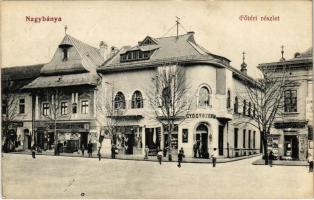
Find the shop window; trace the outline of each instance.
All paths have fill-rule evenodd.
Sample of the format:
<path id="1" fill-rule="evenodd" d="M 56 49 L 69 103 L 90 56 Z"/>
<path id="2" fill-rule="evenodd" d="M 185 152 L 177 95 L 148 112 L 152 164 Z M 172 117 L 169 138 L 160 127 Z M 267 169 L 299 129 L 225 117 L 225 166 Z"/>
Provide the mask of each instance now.
<path id="1" fill-rule="evenodd" d="M 251 130 L 249 130 L 248 133 L 248 148 L 251 148 Z"/>
<path id="2" fill-rule="evenodd" d="M 244 129 L 243 132 L 243 148 L 246 148 L 246 129 Z"/>
<path id="3" fill-rule="evenodd" d="M 256 131 L 253 131 L 253 149 L 257 148 L 256 147 L 256 140 L 255 142 L 256 138 Z"/>
<path id="4" fill-rule="evenodd" d="M 68 102 L 61 102 L 61 115 L 65 115 L 68 114 Z"/>
<path id="5" fill-rule="evenodd" d="M 199 107 L 202 108 L 206 108 L 210 106 L 211 104 L 211 93 L 209 89 L 206 87 L 204 86 L 200 88 L 199 95 Z"/>
<path id="6" fill-rule="evenodd" d="M 114 108 L 117 109 L 125 109 L 125 97 L 123 93 L 122 92 L 118 92 L 115 97 L 114 102 Z"/>
<path id="7" fill-rule="evenodd" d="M 135 91 L 132 96 L 132 103 L 131 107 L 134 108 L 143 108 L 143 99 L 142 95 L 140 91 Z"/>
<path id="8" fill-rule="evenodd" d="M 243 103 L 243 115 L 246 115 L 246 100 L 244 100 Z"/>
<path id="9" fill-rule="evenodd" d="M 41 105 L 43 105 L 42 109 L 43 113 L 44 116 L 48 116 L 50 113 L 50 108 L 49 103 L 44 103 Z"/>
<path id="10" fill-rule="evenodd" d="M 81 113 L 84 114 L 88 114 L 89 103 L 88 100 L 82 100 L 81 103 Z"/>
<path id="11" fill-rule="evenodd" d="M 227 108 L 229 109 L 231 106 L 231 94 L 229 89 L 227 92 Z"/>
<path id="12" fill-rule="evenodd" d="M 286 90 L 284 93 L 284 111 L 287 112 L 297 112 L 297 91 L 295 90 L 289 89 L 291 90 Z"/>
<path id="13" fill-rule="evenodd" d="M 236 95 L 235 99 L 234 108 L 234 112 L 237 113 L 238 113 L 238 98 Z"/>

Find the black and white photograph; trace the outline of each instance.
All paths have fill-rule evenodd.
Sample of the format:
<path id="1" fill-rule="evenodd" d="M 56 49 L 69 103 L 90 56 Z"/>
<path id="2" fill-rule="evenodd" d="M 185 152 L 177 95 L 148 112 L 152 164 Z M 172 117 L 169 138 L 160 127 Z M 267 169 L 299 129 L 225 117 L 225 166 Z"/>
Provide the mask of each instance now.
<path id="1" fill-rule="evenodd" d="M 303 199 L 314 198 L 313 187 L 313 84 L 312 1 L 182 1 L 7 1 L 1 2 L 1 156 L 1 197 L 5 199 Z"/>

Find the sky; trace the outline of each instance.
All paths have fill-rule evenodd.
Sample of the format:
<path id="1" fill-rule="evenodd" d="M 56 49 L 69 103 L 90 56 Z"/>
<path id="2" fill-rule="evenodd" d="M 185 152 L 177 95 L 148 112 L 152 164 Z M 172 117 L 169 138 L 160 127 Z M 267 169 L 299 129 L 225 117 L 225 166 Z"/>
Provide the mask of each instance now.
<path id="1" fill-rule="evenodd" d="M 111 1 L 24 1 L 20 2 L 2 2 L 1 15 L 1 67 L 7 67 L 45 63 L 49 62 L 65 34 L 63 26 L 68 25 L 67 33 L 80 40 L 98 48 L 100 41 L 104 41 L 110 46 L 121 47 L 127 45 L 136 45 L 138 41 L 142 40 L 148 35 L 153 37 L 170 36 L 176 34 L 176 28 L 166 34 L 169 29 L 175 25 L 176 16 L 180 17 L 180 22 L 184 28 L 179 28 L 179 33 L 183 35 L 187 31 L 195 31 L 195 41 L 212 53 L 223 56 L 231 60 L 231 66 L 239 69 L 242 62 L 242 52 L 246 51 L 246 62 L 248 66 L 248 74 L 254 77 L 258 72 L 256 67 L 260 63 L 279 61 L 281 54 L 281 46 L 284 45 L 284 57 L 288 59 L 293 57 L 295 52 L 302 52 L 312 46 L 312 8 L 311 1 L 202 1 L 121 1 L 117 2 Z M 26 16 L 35 17 L 49 16 L 54 17 L 61 17 L 62 21 L 34 23 L 26 20 Z M 257 20 L 251 21 L 240 20 L 240 16 L 257 16 Z M 279 18 L 279 21 L 260 21 L 263 16 Z"/>

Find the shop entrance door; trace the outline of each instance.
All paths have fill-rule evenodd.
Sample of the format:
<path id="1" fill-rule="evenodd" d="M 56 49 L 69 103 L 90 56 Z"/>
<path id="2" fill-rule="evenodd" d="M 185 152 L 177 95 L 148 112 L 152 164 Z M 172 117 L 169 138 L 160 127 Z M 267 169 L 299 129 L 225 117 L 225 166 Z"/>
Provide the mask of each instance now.
<path id="1" fill-rule="evenodd" d="M 298 159 L 299 148 L 298 145 L 298 139 L 296 135 L 288 135 L 284 137 L 285 142 L 284 145 L 285 143 L 284 150 L 285 151 L 284 154 L 285 156 L 290 157 L 293 159 Z"/>
<path id="2" fill-rule="evenodd" d="M 86 150 L 87 149 L 88 139 L 88 133 L 80 133 L 80 147 L 81 149 L 83 144 Z"/>
<path id="3" fill-rule="evenodd" d="M 126 134 L 126 141 L 127 139 L 126 143 L 127 147 L 126 150 L 126 154 L 133 154 L 134 137 L 134 136 L 133 132 L 132 134 Z"/>
<path id="4" fill-rule="evenodd" d="M 196 132 L 196 141 L 198 148 L 199 153 L 199 157 L 203 158 L 207 158 L 209 157 L 208 150 L 208 129 L 206 125 L 205 124 L 201 124 L 197 127 Z"/>

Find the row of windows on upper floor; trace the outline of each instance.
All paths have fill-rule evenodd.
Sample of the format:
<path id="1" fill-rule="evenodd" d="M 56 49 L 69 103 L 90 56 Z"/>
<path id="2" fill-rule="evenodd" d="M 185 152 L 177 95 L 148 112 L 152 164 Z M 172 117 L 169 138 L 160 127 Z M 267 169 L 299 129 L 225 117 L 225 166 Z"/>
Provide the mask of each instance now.
<path id="1" fill-rule="evenodd" d="M 297 112 L 297 91 L 294 89 L 290 89 L 285 91 L 284 96 L 284 112 Z M 202 86 L 199 91 L 198 104 L 199 108 L 209 108 L 212 104 L 212 94 L 211 89 L 205 86 Z M 142 93 L 139 91 L 135 91 L 132 96 L 131 108 L 143 108 L 144 105 Z M 246 100 L 243 100 L 243 115 L 255 117 L 256 113 L 256 108 L 254 103 L 248 102 L 248 104 Z M 124 94 L 122 92 L 118 92 L 115 96 L 114 101 L 114 109 L 126 109 L 126 103 Z M 19 98 L 18 103 L 18 114 L 25 114 L 25 98 Z M 89 100 L 82 100 L 80 110 L 82 114 L 88 114 L 89 108 Z M 69 102 L 65 101 L 60 103 L 61 115 L 65 115 L 70 112 L 68 112 L 68 103 Z M 42 115 L 49 115 L 50 111 L 50 103 L 42 103 Z M 3 98 L 2 105 L 2 113 L 6 115 L 8 107 L 7 105 L 9 103 Z M 234 113 L 239 113 L 239 101 L 236 95 L 234 102 Z M 231 93 L 229 89 L 227 92 L 227 108 L 230 109 L 231 107 Z M 72 113 L 75 114 L 77 113 L 77 104 L 73 102 L 72 107 Z M 163 91 L 163 99 L 167 98 L 168 89 L 166 87 Z"/>

